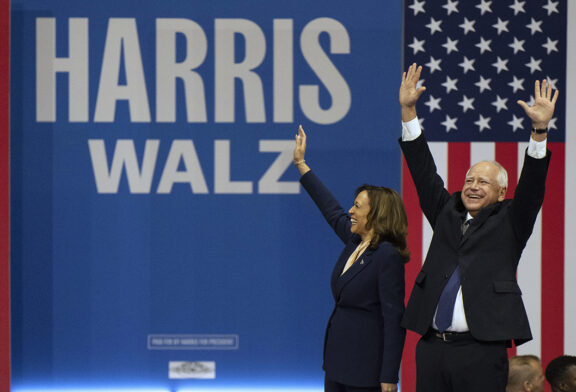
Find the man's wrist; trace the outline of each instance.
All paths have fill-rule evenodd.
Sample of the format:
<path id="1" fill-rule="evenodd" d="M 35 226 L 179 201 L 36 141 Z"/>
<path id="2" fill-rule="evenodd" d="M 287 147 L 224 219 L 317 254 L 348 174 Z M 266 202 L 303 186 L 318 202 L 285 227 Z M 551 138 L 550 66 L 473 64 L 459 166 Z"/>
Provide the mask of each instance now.
<path id="1" fill-rule="evenodd" d="M 402 141 L 412 141 L 418 138 L 422 133 L 422 132 L 418 118 L 414 116 L 414 118 L 406 122 L 402 122 Z"/>
<path id="2" fill-rule="evenodd" d="M 416 107 L 414 106 L 402 106 L 401 109 L 401 116 L 402 122 L 408 122 L 413 119 L 417 117 Z"/>
<path id="3" fill-rule="evenodd" d="M 547 129 L 548 127 L 548 122 L 532 122 L 532 128 L 535 129 Z"/>
<path id="4" fill-rule="evenodd" d="M 547 132 L 539 133 L 538 133 L 533 130 L 531 133 L 531 139 L 537 142 L 542 142 L 546 140 L 547 138 Z"/>

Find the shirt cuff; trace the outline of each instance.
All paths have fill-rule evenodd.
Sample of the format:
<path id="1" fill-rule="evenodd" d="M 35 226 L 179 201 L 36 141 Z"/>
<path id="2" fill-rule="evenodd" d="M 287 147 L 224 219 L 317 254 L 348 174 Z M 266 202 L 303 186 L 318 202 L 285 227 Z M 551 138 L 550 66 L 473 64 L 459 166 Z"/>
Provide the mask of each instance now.
<path id="1" fill-rule="evenodd" d="M 402 141 L 411 141 L 417 139 L 422 133 L 418 117 L 417 117 L 407 122 L 402 122 Z"/>
<path id="2" fill-rule="evenodd" d="M 530 138 L 530 139 L 528 147 L 527 154 L 533 158 L 540 159 L 544 158 L 546 156 L 546 152 L 547 140 L 541 141 L 543 142 L 538 142 Z"/>

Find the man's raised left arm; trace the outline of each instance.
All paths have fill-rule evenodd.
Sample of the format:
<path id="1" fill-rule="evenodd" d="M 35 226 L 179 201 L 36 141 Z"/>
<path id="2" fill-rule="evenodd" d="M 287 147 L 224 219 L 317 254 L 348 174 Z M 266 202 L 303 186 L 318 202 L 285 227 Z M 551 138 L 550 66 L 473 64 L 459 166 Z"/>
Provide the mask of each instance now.
<path id="1" fill-rule="evenodd" d="M 532 129 L 530 143 L 528 150 L 528 154 L 535 158 L 543 158 L 546 154 L 546 142 L 549 123 L 553 115 L 556 102 L 559 94 L 558 89 L 553 93 L 552 85 L 545 80 L 541 82 L 536 79 L 534 91 L 534 102 L 531 107 L 525 102 L 519 99 L 517 102 L 524 110 L 526 114 L 532 121 Z"/>
<path id="2" fill-rule="evenodd" d="M 512 216 L 518 240 L 519 238 L 522 248 L 530 236 L 539 211 L 543 203 L 545 192 L 545 185 L 550 157 L 550 153 L 546 148 L 548 125 L 554 113 L 554 108 L 559 94 L 556 90 L 553 95 L 552 86 L 546 81 L 535 81 L 534 100 L 533 106 L 529 106 L 526 102 L 519 100 L 518 104 L 525 110 L 526 114 L 532 121 L 532 129 L 531 136 L 520 178 L 515 192 L 512 210 Z"/>

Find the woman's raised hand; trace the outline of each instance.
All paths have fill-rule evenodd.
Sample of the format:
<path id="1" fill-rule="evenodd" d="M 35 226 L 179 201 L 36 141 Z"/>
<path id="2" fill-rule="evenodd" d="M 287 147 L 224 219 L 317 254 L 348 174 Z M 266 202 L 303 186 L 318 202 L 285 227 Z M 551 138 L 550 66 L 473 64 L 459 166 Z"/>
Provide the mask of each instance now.
<path id="1" fill-rule="evenodd" d="M 295 147 L 293 155 L 293 160 L 294 164 L 298 169 L 302 175 L 309 171 L 310 169 L 305 162 L 306 142 L 306 134 L 304 131 L 302 126 L 300 125 L 298 129 L 298 133 L 295 138 Z"/>

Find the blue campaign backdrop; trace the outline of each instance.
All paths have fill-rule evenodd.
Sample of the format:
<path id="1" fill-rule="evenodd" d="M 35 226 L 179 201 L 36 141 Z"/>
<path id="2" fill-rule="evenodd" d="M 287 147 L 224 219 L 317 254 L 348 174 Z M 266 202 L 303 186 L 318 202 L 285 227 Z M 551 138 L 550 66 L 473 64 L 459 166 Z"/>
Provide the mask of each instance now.
<path id="1" fill-rule="evenodd" d="M 294 137 L 299 123 L 309 133 L 307 161 L 347 209 L 352 203 L 354 189 L 363 182 L 400 188 L 400 165 L 397 93 L 401 71 L 401 1 L 257 1 L 132 1 L 12 0 L 11 5 L 11 241 L 12 385 L 14 391 L 114 388 L 178 390 L 189 388 L 321 388 L 323 330 L 332 308 L 328 277 L 342 246 L 298 184 L 298 171 L 290 164 Z"/>

